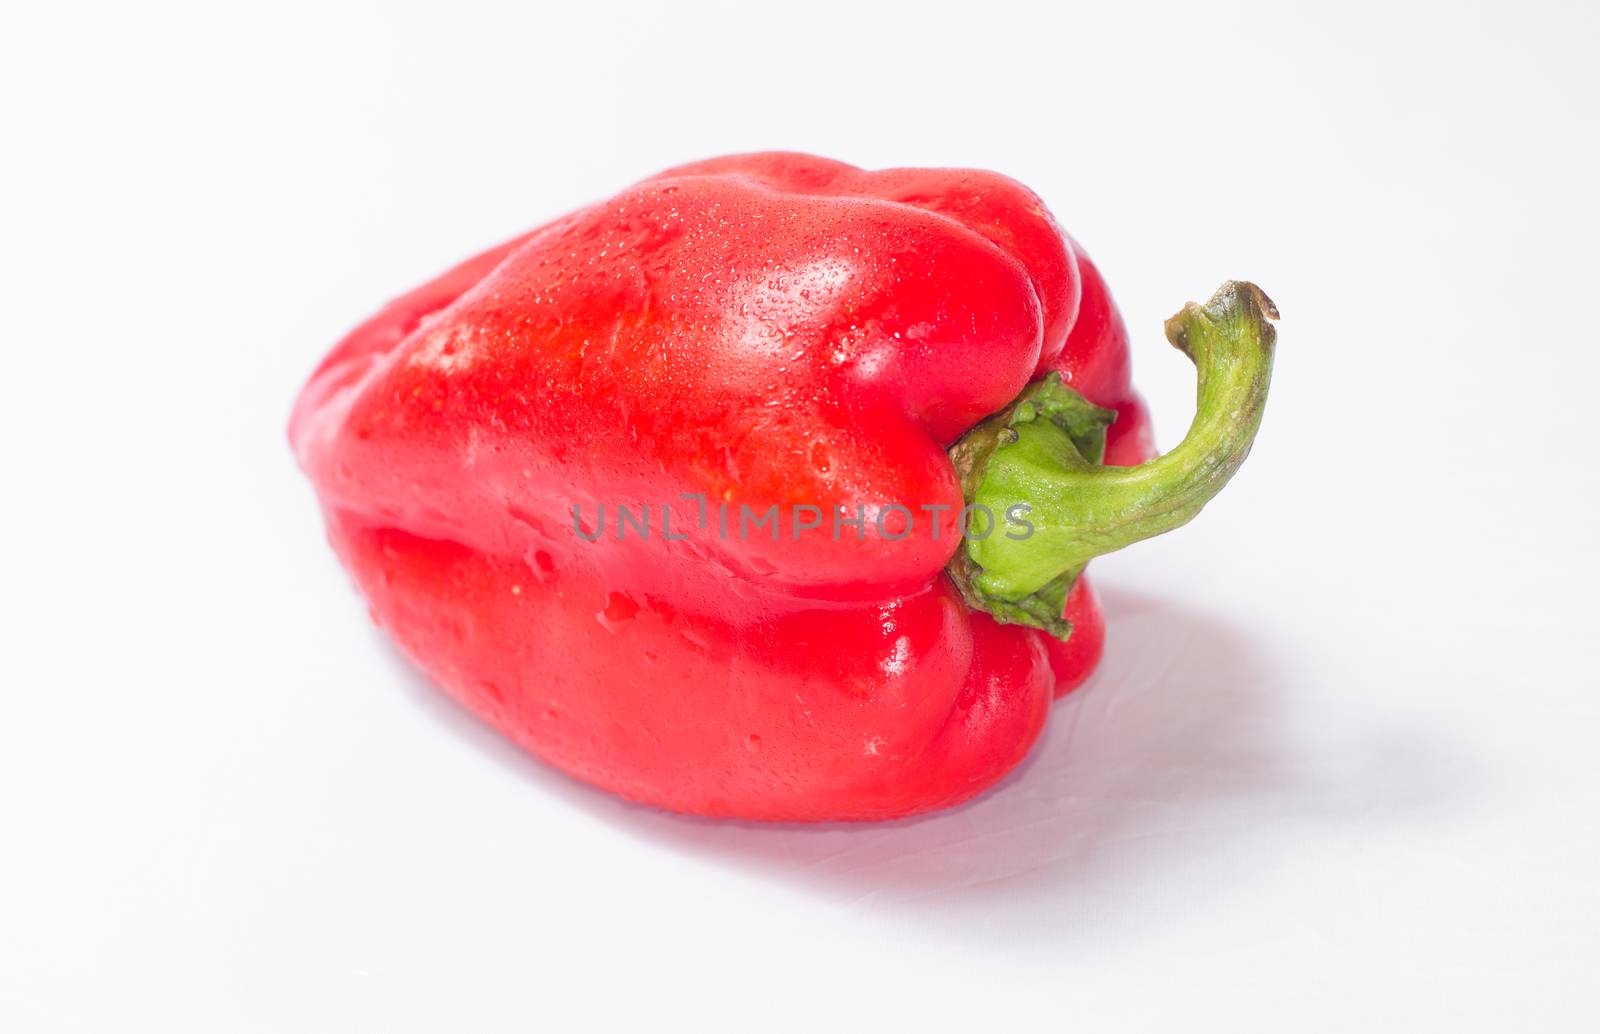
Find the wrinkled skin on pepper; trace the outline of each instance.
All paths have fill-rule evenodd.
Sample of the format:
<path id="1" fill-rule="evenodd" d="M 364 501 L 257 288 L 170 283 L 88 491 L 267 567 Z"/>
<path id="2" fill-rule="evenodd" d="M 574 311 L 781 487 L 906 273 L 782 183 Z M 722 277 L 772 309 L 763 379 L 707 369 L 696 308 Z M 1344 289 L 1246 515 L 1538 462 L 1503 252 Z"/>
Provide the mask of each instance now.
<path id="1" fill-rule="evenodd" d="M 1131 383 L 1126 331 L 1098 272 L 1031 191 L 997 173 L 961 170 L 863 170 L 819 158 L 776 152 L 723 158 L 673 169 L 469 260 L 390 304 L 344 339 L 314 373 L 295 407 L 289 438 L 320 499 L 330 539 L 380 624 L 414 662 L 465 707 L 548 763 L 621 796 L 686 813 L 771 820 L 884 819 L 949 806 L 979 793 L 1014 767 L 1036 742 L 1053 698 L 1083 683 L 1099 660 L 1104 631 L 1094 592 L 1080 577 L 1066 600 L 1067 640 L 971 610 L 944 572 L 961 542 L 956 526 L 964 495 L 947 451 L 960 436 L 1051 370 L 1092 403 L 1114 411 L 1104 462 L 1133 465 L 1153 456 L 1149 418 Z M 781 534 L 712 535 L 688 495 L 779 514 Z M 675 540 L 615 535 L 615 505 L 670 505 Z M 789 534 L 796 506 L 867 515 L 865 532 Z M 602 504 L 608 513 L 596 542 L 585 538 Z"/>

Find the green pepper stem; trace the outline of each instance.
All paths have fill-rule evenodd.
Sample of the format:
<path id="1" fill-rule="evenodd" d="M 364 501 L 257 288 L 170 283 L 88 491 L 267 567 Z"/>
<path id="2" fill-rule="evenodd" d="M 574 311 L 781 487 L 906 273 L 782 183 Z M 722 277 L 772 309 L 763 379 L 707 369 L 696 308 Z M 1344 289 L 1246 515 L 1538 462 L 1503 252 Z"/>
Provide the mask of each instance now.
<path id="1" fill-rule="evenodd" d="M 1168 339 L 1195 363 L 1198 375 L 1197 413 L 1185 439 L 1169 453 L 1136 467 L 1100 466 L 1104 426 L 1110 415 L 1089 405 L 1056 378 L 1037 383 L 1007 410 L 971 431 L 952 450 L 969 504 L 983 505 L 998 516 L 1016 512 L 1031 530 L 1009 524 L 980 539 L 970 533 L 950 572 L 969 603 L 1006 621 L 1033 625 L 1064 637 L 1058 602 L 1087 561 L 1186 524 L 1220 491 L 1247 457 L 1262 418 L 1273 362 L 1276 308 L 1255 284 L 1234 281 L 1224 284 L 1204 307 L 1191 302 L 1165 324 Z M 1101 437 L 1092 434 L 1097 419 Z"/>

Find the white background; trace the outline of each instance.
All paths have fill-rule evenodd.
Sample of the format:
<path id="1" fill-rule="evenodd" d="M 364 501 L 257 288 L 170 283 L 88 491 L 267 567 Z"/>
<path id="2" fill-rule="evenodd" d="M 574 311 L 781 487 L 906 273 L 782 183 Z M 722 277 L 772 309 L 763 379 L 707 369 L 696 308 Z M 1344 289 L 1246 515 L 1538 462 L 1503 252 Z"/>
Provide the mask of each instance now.
<path id="1" fill-rule="evenodd" d="M 1592 4 L 983 4 L 570 6 L 46 5 L 7 10 L 0 34 L 0 442 L 4 442 L 3 695 L 0 699 L 0 1030 L 165 1031 L 651 1029 L 1499 1030 L 1594 1031 L 1600 1023 L 1600 792 L 1595 426 L 1600 16 Z M 1161 340 L 1161 319 L 1230 276 L 1257 279 L 1281 305 L 1279 371 L 1258 449 L 1230 489 L 1190 528 L 1095 564 L 1112 622 L 1107 663 L 1087 692 L 1060 707 L 1030 763 L 978 803 L 924 821 L 853 828 L 764 828 L 681 819 L 621 804 L 529 761 L 446 703 L 384 645 L 331 555 L 282 431 L 297 386 L 338 335 L 384 300 L 467 254 L 667 165 L 716 153 L 771 147 L 816 151 L 864 165 L 959 164 L 993 167 L 1031 184 L 1101 263 L 1136 335 L 1136 369 L 1170 446 L 1190 416 L 1193 370 Z"/>

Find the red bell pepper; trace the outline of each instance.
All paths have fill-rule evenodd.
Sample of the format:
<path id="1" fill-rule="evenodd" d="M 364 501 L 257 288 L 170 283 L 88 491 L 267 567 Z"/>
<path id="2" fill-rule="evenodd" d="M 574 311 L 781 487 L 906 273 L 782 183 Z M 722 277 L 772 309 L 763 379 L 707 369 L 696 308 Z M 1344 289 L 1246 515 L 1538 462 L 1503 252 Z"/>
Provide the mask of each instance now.
<path id="1" fill-rule="evenodd" d="M 1131 386 L 1126 331 L 1097 270 L 1024 186 L 988 171 L 901 169 L 873 172 L 805 155 L 771 153 L 719 158 L 673 169 L 469 260 L 392 303 L 346 337 L 316 371 L 297 402 L 289 437 L 322 502 L 330 539 L 382 626 L 417 664 L 466 707 L 544 760 L 616 794 L 684 812 L 772 820 L 882 819 L 947 806 L 977 794 L 1019 763 L 1039 735 L 1051 700 L 1088 677 L 1101 653 L 1102 619 L 1081 568 L 1091 558 L 1188 521 L 1237 469 L 1258 427 L 1273 355 L 1272 304 L 1251 284 L 1227 284 L 1205 308 L 1190 304 L 1166 329 L 1199 368 L 1199 412 L 1184 443 L 1156 460 L 1146 410 Z"/>

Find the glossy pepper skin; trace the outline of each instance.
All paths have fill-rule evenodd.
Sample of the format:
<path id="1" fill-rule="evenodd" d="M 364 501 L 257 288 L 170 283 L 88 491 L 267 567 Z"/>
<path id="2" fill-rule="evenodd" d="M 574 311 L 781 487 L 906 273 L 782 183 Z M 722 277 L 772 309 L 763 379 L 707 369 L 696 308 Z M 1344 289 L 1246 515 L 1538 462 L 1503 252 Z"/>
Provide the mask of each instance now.
<path id="1" fill-rule="evenodd" d="M 946 450 L 1050 371 L 1087 400 L 1116 414 L 1106 433 L 1105 463 L 1135 465 L 1154 455 L 1146 411 L 1131 385 L 1126 332 L 1098 272 L 1029 190 L 993 172 L 909 169 L 872 172 L 797 153 L 765 153 L 715 159 L 670 170 L 467 261 L 390 304 L 344 339 L 314 373 L 296 405 L 289 437 L 322 503 L 330 540 L 382 626 L 417 665 L 467 708 L 545 761 L 617 795 L 687 813 L 769 820 L 881 820 L 953 805 L 993 784 L 1024 757 L 1039 735 L 1052 698 L 1084 682 L 1099 659 L 1104 630 L 1092 589 L 1078 577 L 1064 606 L 1073 631 L 1064 641 L 1038 628 L 999 622 L 970 606 L 944 570 L 958 552 L 963 485 Z M 714 534 L 719 503 L 780 512 L 781 536 Z M 789 534 L 797 506 L 868 516 L 865 532 Z M 616 506 L 670 508 L 674 537 L 616 533 Z"/>

